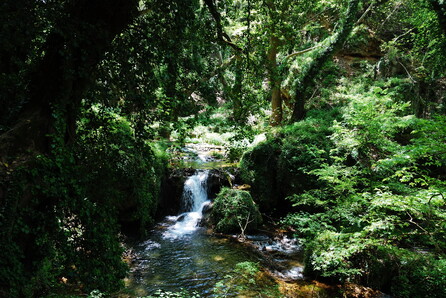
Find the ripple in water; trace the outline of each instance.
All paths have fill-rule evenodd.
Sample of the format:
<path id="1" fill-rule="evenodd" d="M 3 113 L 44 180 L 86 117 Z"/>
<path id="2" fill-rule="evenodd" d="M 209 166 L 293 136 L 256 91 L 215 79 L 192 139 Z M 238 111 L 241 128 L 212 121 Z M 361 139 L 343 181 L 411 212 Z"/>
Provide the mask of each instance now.
<path id="1" fill-rule="evenodd" d="M 153 231 L 149 239 L 136 245 L 133 249 L 135 256 L 128 287 L 140 296 L 153 294 L 159 289 L 176 292 L 183 288 L 189 291 L 196 291 L 205 297 L 212 296 L 214 287 L 217 282 L 223 280 L 228 274 L 234 270 L 236 264 L 245 261 L 259 261 L 240 247 L 225 240 L 213 238 L 201 233 L 198 225 L 203 215 L 202 211 L 204 206 L 209 203 L 207 194 L 206 183 L 208 171 L 202 170 L 197 172 L 186 180 L 182 197 L 184 204 L 183 208 L 185 212 L 177 216 L 170 216 Z"/>

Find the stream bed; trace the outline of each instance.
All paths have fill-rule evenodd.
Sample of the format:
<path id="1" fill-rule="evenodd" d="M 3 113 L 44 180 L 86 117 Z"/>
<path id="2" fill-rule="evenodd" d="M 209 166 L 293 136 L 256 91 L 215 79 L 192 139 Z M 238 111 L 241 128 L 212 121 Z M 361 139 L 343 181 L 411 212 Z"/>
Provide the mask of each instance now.
<path id="1" fill-rule="evenodd" d="M 235 297 L 239 295 L 238 290 L 245 285 L 238 287 L 236 269 L 238 264 L 245 262 L 251 262 L 257 264 L 262 264 L 264 254 L 277 266 L 275 270 L 268 270 L 268 279 L 272 281 L 271 273 L 277 278 L 289 281 L 303 281 L 302 249 L 296 240 L 283 237 L 274 239 L 265 235 L 247 236 L 249 246 L 239 243 L 230 237 L 215 237 L 199 225 L 203 215 L 203 209 L 211 203 L 208 197 L 207 183 L 209 172 L 205 164 L 209 161 L 205 155 L 198 153 L 195 160 L 202 167 L 186 179 L 181 199 L 182 207 L 181 214 L 168 216 L 153 229 L 145 240 L 130 245 L 129 250 L 132 257 L 130 275 L 126 282 L 128 291 L 137 297 L 152 295 L 160 290 L 170 292 L 178 292 L 184 290 L 190 293 L 195 293 L 203 297 L 223 296 L 215 290 L 230 279 L 231 289 L 225 293 L 224 297 Z M 273 286 L 278 287 L 275 280 Z M 306 295 L 298 297 L 312 297 Z"/>
<path id="2" fill-rule="evenodd" d="M 204 228 L 199 227 L 199 223 L 203 215 L 203 208 L 210 203 L 207 192 L 207 184 L 208 170 L 198 170 L 185 181 L 184 188 L 181 200 L 183 212 L 176 216 L 168 216 L 152 230 L 147 240 L 136 244 L 132 248 L 133 262 L 128 287 L 140 296 L 152 294 L 160 289 L 175 292 L 184 289 L 190 292 L 196 292 L 203 296 L 212 296 L 213 290 L 216 283 L 224 279 L 235 267 L 237 263 L 248 261 L 259 261 L 247 251 L 227 239 L 213 237 L 206 234 Z"/>
<path id="3" fill-rule="evenodd" d="M 151 232 L 150 239 L 134 246 L 135 259 L 132 268 L 129 287 L 139 296 L 153 294 L 159 289 L 175 292 L 185 289 L 190 292 L 196 292 L 205 297 L 211 297 L 216 283 L 225 279 L 225 277 L 233 271 L 237 263 L 248 261 L 259 261 L 256 257 L 226 239 L 211 237 L 199 229 L 195 232 L 177 238 L 165 237 L 162 229 Z"/>

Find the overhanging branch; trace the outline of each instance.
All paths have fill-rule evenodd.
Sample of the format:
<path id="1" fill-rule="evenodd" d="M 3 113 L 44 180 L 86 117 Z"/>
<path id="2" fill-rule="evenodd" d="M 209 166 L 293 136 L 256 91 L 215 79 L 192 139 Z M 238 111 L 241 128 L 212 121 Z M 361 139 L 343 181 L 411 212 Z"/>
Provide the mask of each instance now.
<path id="1" fill-rule="evenodd" d="M 321 45 L 318 45 L 299 51 L 293 53 L 289 55 L 284 58 L 284 61 L 286 61 L 291 58 L 297 56 L 304 54 L 313 50 L 317 48 L 321 47 Z"/>
<path id="2" fill-rule="evenodd" d="M 244 53 L 243 49 L 238 46 L 234 43 L 226 32 L 224 32 L 221 22 L 221 16 L 217 9 L 216 8 L 213 0 L 204 0 L 204 1 L 216 23 L 217 29 L 217 36 L 218 40 L 228 45 L 238 52 L 240 53 Z"/>
<path id="3" fill-rule="evenodd" d="M 218 74 L 223 71 L 228 67 L 236 60 L 238 56 L 234 55 L 224 62 L 218 67 L 213 71 L 206 76 L 201 78 L 201 79 L 196 82 L 189 88 L 185 91 L 186 97 L 190 97 L 195 90 L 202 84 L 209 80 Z"/>

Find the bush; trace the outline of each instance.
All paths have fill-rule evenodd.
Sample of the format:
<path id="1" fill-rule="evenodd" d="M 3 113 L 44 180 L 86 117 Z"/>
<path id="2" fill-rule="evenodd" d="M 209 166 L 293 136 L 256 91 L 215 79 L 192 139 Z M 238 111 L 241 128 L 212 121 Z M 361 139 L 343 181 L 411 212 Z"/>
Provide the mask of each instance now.
<path id="1" fill-rule="evenodd" d="M 403 260 L 399 274 L 399 275 L 395 277 L 392 289 L 395 297 L 446 297 L 446 258 L 440 258 L 438 259 L 428 255 L 422 256 L 416 254 L 412 254 L 407 258 Z"/>
<path id="2" fill-rule="evenodd" d="M 258 202 L 261 210 L 270 212 L 275 210 L 288 212 L 289 208 L 289 203 L 283 199 L 288 196 L 302 193 L 306 190 L 321 186 L 320 179 L 310 171 L 319 168 L 321 164 L 328 162 L 329 154 L 333 144 L 329 138 L 332 132 L 331 125 L 333 121 L 338 115 L 338 110 L 334 109 L 330 111 L 311 111 L 306 120 L 284 127 L 273 137 L 249 150 L 243 155 L 240 165 L 240 171 L 243 182 L 252 186 L 251 190 L 254 200 Z"/>
<path id="3" fill-rule="evenodd" d="M 349 281 L 361 283 L 403 297 L 444 296 L 445 282 L 444 278 L 446 243 L 446 217 L 444 213 L 446 186 L 444 173 L 446 168 L 446 134 L 445 125 L 446 117 L 438 115 L 428 119 L 419 119 L 410 114 L 410 105 L 402 101 L 401 92 L 405 92 L 398 81 L 379 81 L 369 88 L 358 91 L 346 88 L 344 96 L 350 100 L 342 110 L 342 117 L 320 129 L 324 124 L 323 118 L 314 119 L 313 127 L 304 125 L 309 119 L 284 129 L 286 139 L 282 141 L 279 173 L 286 173 L 281 181 L 293 181 L 293 175 L 298 178 L 294 184 L 299 186 L 288 197 L 296 209 L 288 215 L 282 222 L 295 228 L 299 237 L 303 237 L 307 254 L 306 273 L 316 277 L 324 277 L 336 282 Z"/>
<path id="4" fill-rule="evenodd" d="M 358 275 L 362 274 L 362 268 L 356 268 L 351 261 L 354 256 L 359 254 L 371 244 L 370 241 L 354 234 L 344 233 L 339 233 L 331 231 L 323 231 L 313 240 L 306 244 L 306 252 L 305 267 L 306 273 L 315 276 L 329 277 L 337 281 L 343 282 L 347 280 L 351 281 Z"/>
<path id="5" fill-rule="evenodd" d="M 103 199 L 116 208 L 119 213 L 119 220 L 121 224 L 135 226 L 136 234 L 144 234 L 146 228 L 152 224 L 158 203 L 160 185 L 166 162 L 166 157 L 161 154 L 159 148 L 151 146 L 145 142 L 136 138 L 130 122 L 125 118 L 110 110 L 103 110 L 99 107 L 95 107 L 85 112 L 80 124 L 78 131 L 80 139 L 77 149 L 79 158 L 84 166 L 88 168 L 90 173 L 86 175 L 86 185 L 91 196 L 97 199 L 100 204 Z"/>
<path id="6" fill-rule="evenodd" d="M 255 229 L 262 221 L 261 215 L 257 206 L 252 199 L 250 193 L 246 191 L 227 188 L 222 188 L 215 199 L 211 214 L 211 220 L 215 226 L 216 231 L 225 233 L 238 232 L 244 233 L 246 231 Z"/>
<path id="7" fill-rule="evenodd" d="M 332 132 L 331 126 L 333 121 L 336 117 L 338 112 L 336 109 L 328 112 L 316 111 L 310 112 L 307 118 L 303 121 L 284 127 L 282 131 L 283 139 L 278 160 L 277 178 L 280 185 L 281 192 L 282 197 L 301 193 L 306 190 L 315 188 L 321 185 L 317 178 L 311 171 L 320 167 L 321 164 L 328 162 L 329 157 L 329 153 L 333 146 L 329 138 Z"/>

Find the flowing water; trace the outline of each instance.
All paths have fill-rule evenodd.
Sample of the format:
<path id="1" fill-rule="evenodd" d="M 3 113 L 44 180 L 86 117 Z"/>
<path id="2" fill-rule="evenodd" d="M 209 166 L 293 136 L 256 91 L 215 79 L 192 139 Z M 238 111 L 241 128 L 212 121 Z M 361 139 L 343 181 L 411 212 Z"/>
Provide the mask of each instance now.
<path id="1" fill-rule="evenodd" d="M 175 222 L 175 224 L 169 226 L 163 234 L 164 237 L 174 239 L 181 238 L 196 231 L 197 231 L 199 222 L 203 215 L 202 213 L 204 206 L 210 203 L 208 199 L 206 184 L 209 172 L 208 170 L 201 170 L 196 172 L 193 176 L 189 177 L 185 182 L 181 201 L 183 205 L 181 209 L 185 212 L 177 216 L 171 216 L 167 218 L 170 221 Z"/>
<path id="2" fill-rule="evenodd" d="M 140 296 L 152 294 L 159 289 L 175 292 L 184 289 L 191 291 L 196 291 L 203 296 L 212 296 L 214 286 L 235 268 L 235 264 L 246 261 L 258 261 L 246 251 L 224 239 L 220 239 L 208 236 L 198 224 L 202 217 L 203 207 L 210 202 L 207 196 L 206 181 L 208 174 L 208 170 L 198 170 L 195 174 L 187 179 L 185 183 L 182 198 L 184 212 L 177 216 L 169 216 L 152 231 L 148 240 L 133 246 L 133 252 L 135 256 L 131 272 L 130 283 L 128 287 Z"/>
<path id="3" fill-rule="evenodd" d="M 133 261 L 131 268 L 131 275 L 128 281 L 128 289 L 138 296 L 144 296 L 152 294 L 159 290 L 177 292 L 184 289 L 190 292 L 196 292 L 205 297 L 213 297 L 215 286 L 219 281 L 225 281 L 234 270 L 237 264 L 245 261 L 260 262 L 259 257 L 249 251 L 244 247 L 227 239 L 218 238 L 208 235 L 200 225 L 203 214 L 203 208 L 211 202 L 208 197 L 207 184 L 209 170 L 205 170 L 207 166 L 203 166 L 185 181 L 182 197 L 182 213 L 175 216 L 168 216 L 152 230 L 147 240 L 136 244 L 132 247 Z M 273 240 L 266 236 L 252 236 L 251 242 L 260 250 L 272 252 L 274 260 L 285 268 L 282 272 L 274 272 L 279 276 L 290 279 L 302 279 L 302 264 L 288 261 L 295 258 L 301 251 L 299 244 L 292 240 L 286 238 Z M 197 154 L 196 161 L 201 165 L 205 165 L 208 161 L 203 154 Z M 235 296 L 238 294 L 232 291 L 231 296 Z"/>

